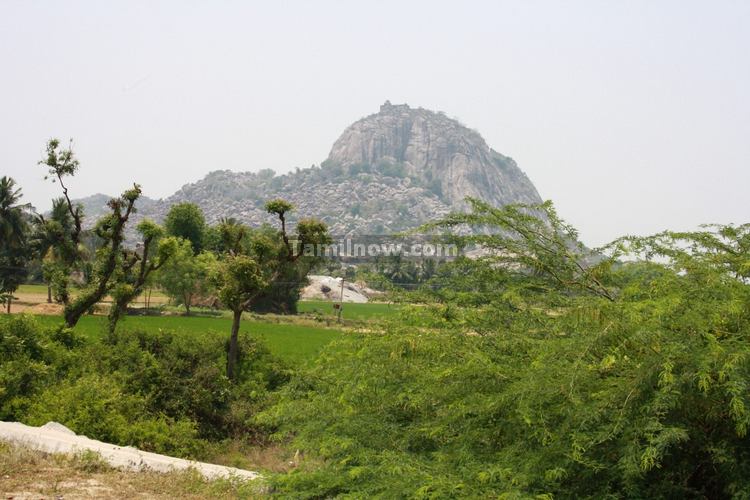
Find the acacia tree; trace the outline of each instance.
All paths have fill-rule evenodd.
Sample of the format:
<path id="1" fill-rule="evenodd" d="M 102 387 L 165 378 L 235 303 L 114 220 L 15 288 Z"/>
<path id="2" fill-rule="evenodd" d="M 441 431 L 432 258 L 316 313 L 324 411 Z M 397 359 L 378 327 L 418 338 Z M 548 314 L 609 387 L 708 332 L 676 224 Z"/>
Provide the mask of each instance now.
<path id="1" fill-rule="evenodd" d="M 233 319 L 227 355 L 227 377 L 231 380 L 236 380 L 239 355 L 238 336 L 242 313 L 246 310 L 283 275 L 288 266 L 293 265 L 303 258 L 314 259 L 315 255 L 306 254 L 304 250 L 311 245 L 329 243 L 330 239 L 326 225 L 314 219 L 302 219 L 297 223 L 295 242 L 291 240 L 287 232 L 287 214 L 293 210 L 293 205 L 284 200 L 277 199 L 268 202 L 265 207 L 268 213 L 276 215 L 280 222 L 280 229 L 276 235 L 275 241 L 267 235 L 260 238 L 250 238 L 244 245 L 242 241 L 248 233 L 239 229 L 235 223 L 231 231 L 225 231 L 227 252 L 214 277 L 222 303 L 233 312 Z"/>
<path id="2" fill-rule="evenodd" d="M 140 253 L 136 252 L 126 252 L 124 256 L 124 262 L 122 266 L 122 276 L 118 277 L 117 283 L 112 290 L 113 304 L 109 311 L 108 322 L 110 340 L 114 340 L 116 325 L 120 318 L 126 311 L 129 304 L 142 293 L 151 274 L 159 269 L 172 258 L 176 251 L 178 243 L 177 239 L 173 237 L 161 239 L 164 233 L 164 229 L 152 221 L 145 219 L 138 224 L 137 229 L 143 239 Z"/>
<path id="3" fill-rule="evenodd" d="M 665 233 L 647 238 L 623 238 L 594 259 L 562 238 L 558 245 L 550 231 L 559 224 L 553 220 L 525 223 L 525 212 L 509 209 L 463 220 L 502 221 L 502 234 L 487 232 L 482 237 L 497 251 L 481 259 L 461 259 L 437 271 L 448 291 L 437 297 L 442 307 L 433 308 L 423 295 L 415 298 L 419 304 L 378 336 L 348 336 L 313 367 L 303 387 L 286 392 L 264 420 L 308 452 L 325 458 L 323 467 L 280 483 L 279 493 L 302 494 L 365 496 L 418 496 L 427 492 L 433 497 L 592 498 L 739 498 L 750 492 L 748 433 L 750 425 L 750 225 L 712 227 L 692 233 Z M 509 298 L 535 307 L 518 307 L 511 315 L 498 314 L 499 300 Z M 383 466 L 395 472 L 389 481 L 382 481 Z M 451 308 L 454 320 L 433 314 Z M 613 300 L 590 289 L 598 287 L 601 283 Z M 609 266 L 612 255 L 629 256 Z M 513 248 L 515 256 L 499 250 Z M 436 452 L 446 460 L 435 461 Z"/>
<path id="4" fill-rule="evenodd" d="M 587 249 L 579 242 L 577 230 L 559 218 L 551 202 L 535 205 L 507 205 L 499 208 L 477 199 L 467 198 L 471 211 L 467 213 L 453 213 L 435 222 L 422 226 L 420 230 L 450 232 L 442 236 L 462 247 L 474 245 L 482 249 L 482 256 L 477 261 L 480 266 L 487 268 L 500 268 L 508 280 L 518 285 L 518 289 L 534 292 L 544 290 L 550 298 L 579 293 L 588 294 L 611 301 L 616 298 L 604 278 L 618 255 L 614 254 L 608 256 Z M 472 228 L 474 232 L 467 234 L 454 230 L 467 227 Z"/>
<path id="5" fill-rule="evenodd" d="M 122 253 L 125 226 L 134 210 L 135 201 L 141 196 L 141 187 L 134 183 L 133 188 L 125 191 L 120 197 L 111 199 L 107 204 L 111 212 L 99 220 L 94 229 L 94 234 L 105 243 L 97 250 L 91 283 L 76 299 L 66 305 L 64 311 L 64 319 L 67 326 L 72 327 L 76 325 L 81 316 L 89 310 L 111 290 L 118 267 L 122 265 L 125 259 Z M 72 140 L 67 149 L 61 149 L 59 140 L 52 139 L 47 143 L 46 156 L 38 163 L 48 168 L 48 176 L 61 186 L 66 206 L 73 222 L 73 227 L 68 236 L 70 247 L 76 249 L 80 248 L 83 220 L 83 213 L 80 205 L 73 206 L 64 178 L 74 176 L 79 167 L 79 163 L 72 150 Z"/>

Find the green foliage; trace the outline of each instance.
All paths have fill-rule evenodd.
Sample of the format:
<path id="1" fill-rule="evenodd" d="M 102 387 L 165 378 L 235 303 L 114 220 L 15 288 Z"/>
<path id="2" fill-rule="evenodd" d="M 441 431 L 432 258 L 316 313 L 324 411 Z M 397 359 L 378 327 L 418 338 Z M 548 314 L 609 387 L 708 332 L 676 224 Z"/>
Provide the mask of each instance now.
<path id="1" fill-rule="evenodd" d="M 135 445 L 142 449 L 188 457 L 198 457 L 205 448 L 205 440 L 219 440 L 237 436 L 254 437 L 252 419 L 271 391 L 288 379 L 287 369 L 262 346 L 242 335 L 239 339 L 239 363 L 251 365 L 253 370 L 244 370 L 236 384 L 230 384 L 223 371 L 225 343 L 220 337 L 213 335 L 192 336 L 178 335 L 168 330 L 121 332 L 114 343 L 84 343 L 69 330 L 43 327 L 29 316 L 2 318 L 0 327 L 0 419 L 22 421 L 36 426 L 54 420 L 90 437 L 125 445 Z"/>
<path id="2" fill-rule="evenodd" d="M 33 324 L 23 318 L 12 317 L 4 320 L 0 325 L 0 351 L 2 363 L 0 367 L 0 420 L 7 420 L 18 414 L 23 412 L 28 403 L 27 396 L 35 391 L 43 383 L 47 373 L 47 366 L 44 361 L 44 351 L 41 340 Z"/>
<path id="3" fill-rule="evenodd" d="M 87 277 L 87 285 L 73 301 L 69 300 L 68 285 L 73 266 L 81 263 L 86 241 L 93 242 L 82 232 L 83 212 L 80 205 L 74 206 L 70 198 L 64 179 L 75 175 L 80 165 L 72 150 L 72 142 L 67 149 L 61 149 L 59 140 L 53 138 L 47 142 L 46 154 L 39 163 L 48 169 L 48 176 L 61 187 L 63 196 L 61 200 L 53 203 L 53 213 L 50 221 L 38 216 L 35 240 L 39 257 L 46 260 L 44 267 L 44 277 L 50 287 L 54 286 L 57 298 L 65 304 L 64 317 L 67 326 L 72 327 L 107 294 L 116 288 L 116 295 L 121 301 L 115 311 L 120 311 L 127 303 L 126 297 L 137 292 L 137 286 L 131 290 L 132 284 L 119 282 L 138 258 L 123 251 L 124 228 L 134 210 L 135 203 L 141 194 L 141 188 L 137 183 L 117 197 L 110 199 L 107 204 L 110 212 L 97 221 L 92 231 L 95 255 L 92 262 L 81 265 Z M 140 228 L 148 232 L 152 229 L 146 224 Z"/>
<path id="4" fill-rule="evenodd" d="M 69 145 L 68 149 L 61 149 L 59 140 L 55 138 L 49 140 L 46 146 L 46 157 L 42 159 L 39 163 L 49 169 L 49 175 L 59 178 L 67 176 L 74 176 L 79 167 L 79 163 L 72 150 L 72 139 Z"/>
<path id="5" fill-rule="evenodd" d="M 165 237 L 158 226 L 146 220 L 137 227 L 145 241 L 141 255 L 122 250 L 123 227 L 141 190 L 136 186 L 110 202 L 111 213 L 95 225 L 98 239 L 89 288 L 65 310 L 78 314 L 108 293 L 124 306 L 143 288 L 149 270 L 159 272 L 166 289 L 189 306 L 193 294 L 208 294 L 208 284 L 216 286 L 222 303 L 233 311 L 229 341 L 205 328 L 207 318 L 133 318 L 132 325 L 150 324 L 150 329 L 121 330 L 107 342 L 81 340 L 81 329 L 48 328 L 25 316 L 0 318 L 0 418 L 39 425 L 53 419 L 91 437 L 187 457 L 199 457 L 208 443 L 233 438 L 263 440 L 268 432 L 305 456 L 296 470 L 272 479 L 277 494 L 305 498 L 351 497 L 486 498 L 707 498 L 750 497 L 749 429 L 750 413 L 750 225 L 707 226 L 696 232 L 666 232 L 647 238 L 626 237 L 598 250 L 585 249 L 573 228 L 559 218 L 551 205 L 495 207 L 470 199 L 471 213 L 453 214 L 424 228 L 438 232 L 449 231 L 449 240 L 463 247 L 478 246 L 480 258 L 418 265 L 395 258 L 374 263 L 371 271 L 393 283 L 425 282 L 423 289 L 397 294 L 406 303 L 371 332 L 346 334 L 309 365 L 303 362 L 336 334 L 276 324 L 286 355 L 300 367 L 294 375 L 257 342 L 267 330 L 253 322 L 253 341 L 240 320 L 244 310 L 266 304 L 296 304 L 299 288 L 317 258 L 304 253 L 305 245 L 328 241 L 327 227 L 317 220 L 299 219 L 295 234 L 287 234 L 286 217 L 294 206 L 282 200 L 270 200 L 265 209 L 278 217 L 282 228 L 250 228 L 226 219 L 208 233 L 192 231 L 193 240 Z M 49 221 L 39 217 L 30 246 L 44 263 L 45 279 L 64 301 L 70 271 L 82 267 L 81 211 L 71 205 L 65 187 Z M 23 224 L 12 183 L 0 179 L 3 250 L 24 248 L 26 228 L 16 238 L 12 216 Z M 60 184 L 79 168 L 74 156 L 53 139 L 42 162 Z M 190 207 L 173 219 L 191 224 L 198 219 Z M 101 339 L 95 318 L 89 318 L 90 338 Z M 180 333 L 154 328 L 167 322 L 180 328 Z M 196 254 L 196 241 L 213 251 Z M 213 323 L 228 328 L 231 320 L 222 317 Z"/>
<path id="6" fill-rule="evenodd" d="M 47 168 L 48 174 L 44 179 L 52 178 L 52 182 L 60 185 L 65 203 L 60 205 L 65 207 L 70 215 L 73 225 L 70 235 L 72 246 L 77 247 L 80 242 L 80 238 L 82 230 L 83 208 L 79 205 L 74 206 L 68 194 L 68 190 L 64 180 L 67 177 L 73 177 L 77 171 L 80 165 L 72 149 L 72 138 L 66 150 L 62 148 L 58 139 L 52 138 L 47 142 L 46 149 L 46 154 L 38 163 L 42 166 Z"/>
<path id="7" fill-rule="evenodd" d="M 5 316 L 0 322 L 0 420 L 13 420 L 25 414 L 33 396 L 62 374 L 76 366 L 76 360 L 70 349 L 82 346 L 81 339 L 70 330 L 58 327 L 41 328 L 37 322 L 27 316 Z"/>
<path id="8" fill-rule="evenodd" d="M 248 228 L 234 219 L 222 219 L 217 229 L 218 241 L 213 250 L 220 254 L 224 253 L 237 254 L 242 252 L 247 234 Z"/>
<path id="9" fill-rule="evenodd" d="M 0 240 L 4 249 L 19 248 L 24 248 L 27 229 L 27 223 L 24 213 L 27 206 L 19 204 L 22 194 L 21 189 L 16 187 L 15 181 L 11 177 L 4 176 L 0 178 Z"/>
<path id="10" fill-rule="evenodd" d="M 276 214 L 282 216 L 288 212 L 293 211 L 293 205 L 285 200 L 281 199 L 276 199 L 269 201 L 265 204 L 265 208 L 268 213 Z"/>
<path id="11" fill-rule="evenodd" d="M 367 303 L 344 303 L 342 316 L 346 319 L 365 321 L 392 318 L 396 318 L 401 309 L 400 305 L 388 303 L 369 302 Z M 305 300 L 298 304 L 299 312 L 324 317 L 332 318 L 336 316 L 336 311 L 333 307 L 333 301 L 315 300 Z"/>
<path id="12" fill-rule="evenodd" d="M 127 310 L 128 305 L 142 293 L 145 287 L 151 280 L 152 273 L 160 269 L 175 256 L 179 247 L 179 241 L 176 237 L 161 238 L 164 234 L 163 228 L 152 221 L 145 219 L 138 224 L 136 229 L 142 235 L 142 241 L 140 251 L 124 251 L 124 262 L 119 273 L 116 277 L 117 282 L 112 288 L 110 293 L 113 299 L 109 314 L 109 329 L 110 337 L 115 334 L 116 326 L 120 318 Z"/>
<path id="13" fill-rule="evenodd" d="M 216 270 L 213 278 L 219 291 L 219 296 L 222 303 L 231 310 L 242 310 L 254 297 L 258 295 L 267 284 L 264 279 L 258 263 L 251 257 L 244 255 L 228 256 Z"/>
<path id="14" fill-rule="evenodd" d="M 246 412 L 252 412 L 269 388 L 278 387 L 286 378 L 284 366 L 271 357 L 266 349 L 244 336 L 240 337 L 240 362 L 253 366 L 238 381 L 239 387 L 233 387 L 224 374 L 224 359 L 225 343 L 219 336 L 203 336 L 191 338 L 168 331 L 147 332 L 135 331 L 122 334 L 116 346 L 100 358 L 100 371 L 112 373 L 129 392 L 142 396 L 148 412 L 161 414 L 173 419 L 187 418 L 196 424 L 201 436 L 217 439 L 242 431 L 248 417 Z M 236 410 L 244 404 L 246 414 Z"/>
<path id="15" fill-rule="evenodd" d="M 251 320 L 246 320 L 241 322 L 240 338 L 245 335 L 251 336 L 268 347 L 271 353 L 289 365 L 296 366 L 306 364 L 313 360 L 325 345 L 341 336 L 341 331 L 328 328 L 282 322 L 274 322 Z M 224 340 L 226 331 L 231 328 L 232 318 L 222 317 L 162 315 L 164 316 L 130 316 L 127 322 L 118 325 L 118 331 L 126 333 L 130 330 L 151 332 L 160 330 L 176 332 L 187 339 L 199 339 L 204 336 Z M 97 343 L 102 341 L 107 322 L 105 317 L 88 315 L 82 318 L 74 329 L 63 331 L 72 332 L 89 342 Z M 60 317 L 50 316 L 37 316 L 35 320 L 45 327 L 57 326 Z M 355 306 L 366 306 L 369 304 L 355 304 Z"/>
<path id="16" fill-rule="evenodd" d="M 288 247 L 285 243 L 285 238 L 279 231 L 267 226 L 251 231 L 248 239 L 249 247 L 248 252 L 260 262 L 267 271 L 266 275 L 271 283 L 250 303 L 250 309 L 257 312 L 272 312 L 286 314 L 296 313 L 302 287 L 307 283 L 307 276 L 312 268 L 323 260 L 316 254 L 305 250 L 317 245 L 331 243 L 326 224 L 314 219 L 303 218 L 298 221 L 296 228 L 296 234 L 292 236 Z"/>
<path id="17" fill-rule="evenodd" d="M 450 231 L 468 226 L 474 230 L 473 234 L 449 233 L 449 240 L 463 248 L 477 245 L 484 251 L 480 260 L 483 265 L 503 268 L 508 277 L 516 282 L 519 293 L 559 299 L 570 292 L 583 292 L 613 300 L 613 295 L 602 278 L 608 271 L 616 255 L 609 259 L 588 250 L 578 240 L 577 230 L 559 218 L 550 201 L 540 205 L 508 205 L 497 208 L 477 199 L 467 198 L 471 209 L 470 213 L 454 213 L 441 220 L 426 225 L 419 229 Z"/>
<path id="18" fill-rule="evenodd" d="M 22 196 L 20 189 L 16 188 L 15 180 L 4 175 L 0 180 L 0 305 L 7 302 L 9 311 L 13 293 L 27 276 L 26 263 L 30 255 L 27 241 L 28 224 L 25 212 L 28 206 L 18 204 Z"/>
<path id="19" fill-rule="evenodd" d="M 194 456 L 199 449 L 195 424 L 188 420 L 173 421 L 164 417 L 144 418 L 147 413 L 144 399 L 138 395 L 129 392 L 113 378 L 94 374 L 88 374 L 76 379 L 66 379 L 62 383 L 53 385 L 39 394 L 29 409 L 25 419 L 31 425 L 42 425 L 49 421 L 57 421 L 76 431 L 106 442 L 136 444 L 144 450 L 188 456 Z"/>
<path id="20" fill-rule="evenodd" d="M 70 298 L 69 289 L 70 274 L 75 268 L 82 270 L 81 259 L 85 252 L 82 248 L 77 247 L 74 240 L 74 221 L 69 211 L 65 198 L 58 198 L 52 200 L 52 209 L 49 218 L 38 214 L 33 221 L 33 230 L 30 236 L 30 245 L 35 256 L 41 263 L 43 280 L 54 292 L 54 297 L 57 302 L 67 304 Z"/>
<path id="21" fill-rule="evenodd" d="M 210 277 L 217 264 L 217 260 L 214 254 L 210 252 L 204 252 L 197 255 L 193 254 L 192 246 L 189 241 L 182 239 L 174 240 L 173 257 L 158 271 L 158 281 L 166 293 L 178 304 L 184 305 L 188 315 L 193 301 L 197 298 L 203 297 L 209 294 L 213 287 Z"/>
<path id="22" fill-rule="evenodd" d="M 134 210 L 134 205 L 141 193 L 140 185 L 134 184 L 132 188 L 125 191 L 117 198 L 112 199 L 107 203 L 112 212 L 98 220 L 94 228 L 94 233 L 104 243 L 97 250 L 92 270 L 92 276 L 87 287 L 82 290 L 77 298 L 65 306 L 64 315 L 66 325 L 72 327 L 77 323 L 81 316 L 93 307 L 118 284 L 118 280 L 127 272 L 128 267 L 134 265 L 132 258 L 128 258 L 127 252 L 123 252 L 124 228 Z"/>
<path id="23" fill-rule="evenodd" d="M 170 209 L 166 217 L 164 222 L 166 230 L 169 235 L 188 240 L 191 243 L 194 253 L 199 254 L 203 247 L 206 228 L 204 213 L 198 206 L 192 203 L 186 202 L 173 205 Z"/>
<path id="24" fill-rule="evenodd" d="M 707 498 L 746 497 L 750 492 L 747 432 L 750 421 L 750 287 L 743 273 L 747 259 L 747 226 L 728 226 L 698 233 L 666 233 L 650 238 L 626 238 L 609 247 L 613 253 L 654 259 L 603 266 L 589 264 L 580 269 L 570 259 L 571 246 L 564 232 L 559 245 L 549 232 L 527 233 L 508 243 L 527 251 L 513 260 L 517 267 L 500 266 L 512 256 L 501 254 L 492 266 L 480 261 L 461 260 L 446 268 L 439 278 L 452 292 L 420 294 L 421 305 L 404 309 L 401 319 L 379 335 L 348 336 L 329 349 L 312 367 L 283 389 L 279 402 L 261 417 L 261 423 L 277 429 L 277 436 L 315 458 L 292 473 L 274 478 L 279 492 L 300 497 L 424 497 Z M 492 245 L 513 233 L 485 238 Z M 542 225 L 516 225 L 525 231 Z M 538 263 L 541 274 L 528 272 Z"/>
<path id="25" fill-rule="evenodd" d="M 147 219 L 141 220 L 136 227 L 136 229 L 141 236 L 143 240 L 157 240 L 163 236 L 165 232 L 163 228 L 151 220 Z"/>
<path id="26" fill-rule="evenodd" d="M 225 252 L 212 280 L 218 290 L 221 303 L 232 311 L 233 319 L 227 355 L 227 377 L 236 380 L 237 358 L 237 339 L 242 313 L 257 304 L 280 303 L 284 309 L 288 302 L 296 303 L 307 272 L 317 261 L 316 255 L 306 256 L 303 250 L 306 246 L 330 241 L 326 225 L 314 219 L 303 219 L 298 221 L 295 242 L 291 241 L 286 226 L 286 216 L 294 208 L 292 204 L 282 199 L 274 199 L 265 204 L 266 212 L 277 215 L 281 227 L 277 232 L 265 226 L 257 231 L 251 231 L 236 223 L 223 222 L 220 227 L 221 241 Z M 269 288 L 275 285 L 283 285 L 277 289 Z"/>

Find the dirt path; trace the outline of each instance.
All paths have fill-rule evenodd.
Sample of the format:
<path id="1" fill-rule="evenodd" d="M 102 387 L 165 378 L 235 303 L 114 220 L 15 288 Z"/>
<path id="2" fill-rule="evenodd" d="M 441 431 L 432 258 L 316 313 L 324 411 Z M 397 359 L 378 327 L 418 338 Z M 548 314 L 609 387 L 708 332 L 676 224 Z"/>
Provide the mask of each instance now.
<path id="1" fill-rule="evenodd" d="M 25 312 L 33 314 L 54 315 L 61 315 L 63 310 L 63 305 L 55 303 L 48 303 L 46 294 L 38 293 L 20 292 L 16 292 L 11 307 L 11 313 L 20 313 Z M 161 296 L 153 296 L 150 303 L 154 306 L 162 305 L 168 302 L 168 298 Z M 105 312 L 109 309 L 110 304 L 106 300 L 97 304 L 97 308 Z M 145 307 L 141 298 L 128 306 L 131 308 L 136 308 Z"/>

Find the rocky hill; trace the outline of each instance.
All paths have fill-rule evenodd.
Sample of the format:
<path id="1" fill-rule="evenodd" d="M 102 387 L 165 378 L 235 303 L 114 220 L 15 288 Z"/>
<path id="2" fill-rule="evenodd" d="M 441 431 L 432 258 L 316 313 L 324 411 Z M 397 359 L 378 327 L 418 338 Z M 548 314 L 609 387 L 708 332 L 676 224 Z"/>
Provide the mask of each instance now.
<path id="1" fill-rule="evenodd" d="M 223 217 L 233 217 L 252 225 L 273 221 L 263 210 L 263 204 L 269 199 L 281 197 L 294 203 L 300 215 L 319 217 L 330 226 L 333 234 L 382 234 L 409 229 L 463 207 L 466 196 L 480 198 L 496 205 L 512 203 L 538 203 L 541 199 L 534 186 L 513 160 L 491 149 L 479 134 L 441 113 L 385 102 L 379 112 L 361 119 L 348 127 L 334 144 L 328 158 L 319 165 L 280 176 L 268 169 L 252 172 L 214 171 L 198 182 L 186 185 L 170 197 L 160 200 L 145 198 L 140 201 L 135 219 L 146 217 L 161 221 L 172 204 L 184 201 L 197 203 L 204 211 L 210 224 Z M 91 219 L 103 212 L 107 198 L 102 194 L 82 200 Z"/>

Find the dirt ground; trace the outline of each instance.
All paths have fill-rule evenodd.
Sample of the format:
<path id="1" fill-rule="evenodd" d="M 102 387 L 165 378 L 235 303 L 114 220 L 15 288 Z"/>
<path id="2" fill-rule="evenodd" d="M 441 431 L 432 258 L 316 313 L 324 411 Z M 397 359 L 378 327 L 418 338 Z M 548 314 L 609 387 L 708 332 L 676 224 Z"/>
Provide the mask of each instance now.
<path id="1" fill-rule="evenodd" d="M 53 500 L 129 498 L 140 499 L 161 499 L 260 498 L 259 485 L 224 480 L 218 481 L 207 481 L 194 471 L 169 473 L 120 471 L 109 467 L 93 455 L 80 454 L 76 455 L 50 454 L 0 443 L 0 499 L 48 499 Z"/>
<path id="2" fill-rule="evenodd" d="M 63 308 L 63 304 L 52 303 L 48 303 L 46 294 L 40 293 L 36 293 L 16 292 L 11 307 L 11 313 L 20 313 L 24 312 L 33 314 L 52 315 L 58 315 L 62 314 Z M 168 298 L 161 296 L 152 296 L 150 302 L 152 306 L 162 305 L 168 302 Z M 131 308 L 136 308 L 145 307 L 144 299 L 140 298 L 128 306 Z M 109 307 L 109 302 L 103 301 L 96 306 L 105 312 Z"/>

